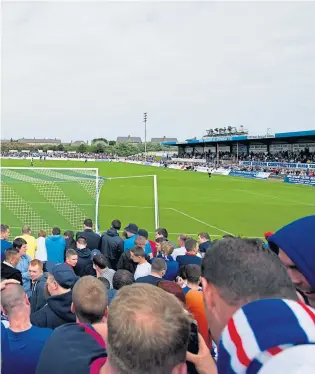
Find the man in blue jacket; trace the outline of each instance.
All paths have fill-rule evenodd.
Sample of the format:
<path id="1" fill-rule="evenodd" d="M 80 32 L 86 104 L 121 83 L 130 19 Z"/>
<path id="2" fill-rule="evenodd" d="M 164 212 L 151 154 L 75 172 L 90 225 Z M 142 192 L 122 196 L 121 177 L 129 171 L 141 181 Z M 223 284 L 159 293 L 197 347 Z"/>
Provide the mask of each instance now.
<path id="1" fill-rule="evenodd" d="M 30 262 L 29 267 L 29 271 L 31 287 L 31 295 L 29 299 L 31 304 L 31 315 L 39 310 L 46 304 L 45 289 L 46 283 L 46 279 L 43 275 L 43 265 L 41 261 L 35 259 Z"/>
<path id="2" fill-rule="evenodd" d="M 124 242 L 124 251 L 134 248 L 135 244 L 135 239 L 137 238 L 138 234 L 138 226 L 135 224 L 131 223 L 124 229 L 127 235 L 127 239 Z"/>
<path id="3" fill-rule="evenodd" d="M 127 238 L 124 242 L 124 251 L 130 250 L 131 249 L 135 247 L 136 245 L 135 240 L 136 242 L 137 237 L 139 237 L 139 230 L 137 225 L 132 223 L 130 223 L 126 228 L 125 226 L 125 231 L 127 235 Z M 153 252 L 149 242 L 148 243 L 147 238 L 143 237 L 145 238 L 145 247 L 144 245 L 145 254 L 148 255 Z M 144 230 L 143 230 L 141 231 L 146 231 Z"/>
<path id="4" fill-rule="evenodd" d="M 20 259 L 16 267 L 16 269 L 20 271 L 22 275 L 23 288 L 28 297 L 32 296 L 31 295 L 30 278 L 28 271 L 29 265 L 31 261 L 31 257 L 26 254 L 27 248 L 27 242 L 22 238 L 16 238 L 13 242 L 13 248 L 19 251 Z"/>
<path id="5" fill-rule="evenodd" d="M 184 266 L 182 265 L 196 264 L 200 266 L 201 266 L 202 260 L 201 258 L 197 256 L 198 250 L 198 244 L 196 240 L 192 239 L 187 239 L 185 242 L 186 254 L 181 256 L 177 256 L 175 260 L 179 263 L 179 267 Z"/>
<path id="6" fill-rule="evenodd" d="M 8 248 L 12 247 L 12 243 L 8 241 L 8 240 L 10 233 L 9 226 L 7 225 L 1 224 L 1 230 L 0 234 L 1 238 L 0 242 L 1 248 L 1 262 L 3 262 L 5 257 L 5 252 Z"/>
<path id="7" fill-rule="evenodd" d="M 47 255 L 47 262 L 50 262 L 54 264 L 63 263 L 64 261 L 64 257 L 66 245 L 66 243 L 65 239 L 61 236 L 61 232 L 59 228 L 55 226 L 52 230 L 52 235 L 46 238 L 45 245 L 46 243 Z"/>
<path id="8" fill-rule="evenodd" d="M 210 248 L 211 244 L 211 240 L 209 234 L 205 232 L 201 232 L 198 234 L 199 244 L 199 251 L 204 257 L 204 255 Z"/>

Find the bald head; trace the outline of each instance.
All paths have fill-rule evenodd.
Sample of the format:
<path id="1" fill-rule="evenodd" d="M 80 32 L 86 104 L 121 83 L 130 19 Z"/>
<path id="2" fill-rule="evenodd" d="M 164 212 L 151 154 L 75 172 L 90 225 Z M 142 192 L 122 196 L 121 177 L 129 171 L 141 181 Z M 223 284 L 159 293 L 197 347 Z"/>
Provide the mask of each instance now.
<path id="1" fill-rule="evenodd" d="M 122 288 L 112 302 L 109 309 L 108 322 L 108 335 L 107 346 L 111 364 L 114 368 L 116 373 L 125 374 L 132 372 L 143 374 L 150 372 L 158 374 L 170 374 L 176 366 L 185 362 L 190 329 L 190 320 L 182 305 L 176 297 L 155 286 L 144 284 L 134 284 Z"/>
<path id="2" fill-rule="evenodd" d="M 29 235 L 31 234 L 31 230 L 30 226 L 26 225 L 22 227 L 22 233 L 25 234 L 29 234 Z"/>
<path id="3" fill-rule="evenodd" d="M 8 284 L 1 292 L 1 304 L 4 310 L 5 314 L 9 317 L 16 311 L 21 309 L 25 304 L 26 306 L 26 295 L 24 290 L 22 286 L 18 284 Z"/>

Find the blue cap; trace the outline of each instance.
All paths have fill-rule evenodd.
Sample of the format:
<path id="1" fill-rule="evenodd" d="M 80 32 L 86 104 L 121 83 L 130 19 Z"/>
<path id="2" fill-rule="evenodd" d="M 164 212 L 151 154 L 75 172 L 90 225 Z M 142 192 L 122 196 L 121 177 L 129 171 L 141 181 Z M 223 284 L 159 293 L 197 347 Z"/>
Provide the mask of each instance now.
<path id="1" fill-rule="evenodd" d="M 73 287 L 76 282 L 79 278 L 70 267 L 70 266 L 64 263 L 54 265 L 49 272 L 52 274 L 58 284 L 63 288 L 68 289 Z"/>
<path id="2" fill-rule="evenodd" d="M 308 281 L 313 289 L 315 289 L 315 215 L 310 215 L 297 220 L 285 226 L 272 235 L 268 237 L 267 241 L 275 244 L 286 253 L 289 258 L 293 261 L 299 270 L 305 277 Z"/>
<path id="3" fill-rule="evenodd" d="M 101 254 L 100 250 L 96 249 L 93 249 L 91 252 L 91 258 L 93 261 L 93 257 L 96 255 L 100 255 Z"/>

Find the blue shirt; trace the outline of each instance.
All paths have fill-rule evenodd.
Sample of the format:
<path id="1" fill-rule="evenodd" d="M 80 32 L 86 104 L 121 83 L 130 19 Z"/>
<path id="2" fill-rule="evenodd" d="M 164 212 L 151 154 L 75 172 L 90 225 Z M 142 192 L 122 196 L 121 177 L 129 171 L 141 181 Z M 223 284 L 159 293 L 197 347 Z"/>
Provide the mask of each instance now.
<path id="1" fill-rule="evenodd" d="M 194 255 L 190 255 L 186 254 L 187 255 L 178 256 L 177 255 L 176 260 L 179 264 L 179 268 L 180 267 L 185 265 L 194 264 L 201 266 L 202 260 L 203 259 L 199 257 Z"/>
<path id="2" fill-rule="evenodd" d="M 5 257 L 5 252 L 8 248 L 12 247 L 12 243 L 4 239 L 1 239 L 0 245 L 1 247 L 1 262 L 3 262 Z"/>
<path id="3" fill-rule="evenodd" d="M 162 258 L 165 260 L 167 267 L 167 269 L 165 274 L 163 277 L 164 280 L 173 281 L 175 280 L 179 270 L 179 264 L 178 262 L 174 260 L 172 256 L 162 256 L 161 252 L 157 257 L 158 258 Z"/>
<path id="4" fill-rule="evenodd" d="M 64 262 L 64 257 L 66 245 L 65 239 L 60 235 L 53 235 L 48 237 L 47 237 L 45 241 L 47 252 L 47 261 L 51 262 L 55 264 L 62 263 Z"/>
<path id="5" fill-rule="evenodd" d="M 45 328 L 39 328 L 33 325 L 29 330 L 21 332 L 14 332 L 7 328 L 10 353 L 9 352 L 10 369 L 10 373 L 34 374 L 38 363 L 41 352 L 47 340 L 53 332 L 53 330 Z"/>
<path id="6" fill-rule="evenodd" d="M 32 260 L 29 255 L 24 254 L 26 255 L 21 256 L 19 262 L 16 267 L 21 273 L 22 275 L 23 286 L 24 290 L 28 297 L 32 296 L 31 295 L 31 286 L 30 277 L 28 271 L 29 264 Z"/>
<path id="7" fill-rule="evenodd" d="M 136 238 L 140 235 L 135 234 L 124 241 L 124 251 L 130 250 L 131 249 L 135 247 L 135 242 Z M 152 250 L 149 242 L 147 240 L 145 248 L 145 254 L 147 255 L 153 252 L 152 251 Z"/>
<path id="8" fill-rule="evenodd" d="M 136 283 L 145 283 L 155 285 L 163 279 L 161 278 L 150 275 L 148 275 L 146 276 L 137 278 Z"/>

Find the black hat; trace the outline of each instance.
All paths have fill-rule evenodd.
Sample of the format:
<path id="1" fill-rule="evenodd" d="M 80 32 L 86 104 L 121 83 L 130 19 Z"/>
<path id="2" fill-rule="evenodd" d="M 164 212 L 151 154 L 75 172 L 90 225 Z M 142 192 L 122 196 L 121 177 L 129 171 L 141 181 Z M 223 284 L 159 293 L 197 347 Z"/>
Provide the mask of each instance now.
<path id="1" fill-rule="evenodd" d="M 148 239 L 148 232 L 144 229 L 139 229 L 138 234 L 140 235 L 138 236 L 146 237 L 144 238 Z"/>
<path id="2" fill-rule="evenodd" d="M 131 233 L 136 234 L 138 233 L 138 226 L 136 224 L 130 223 L 124 230 Z"/>

